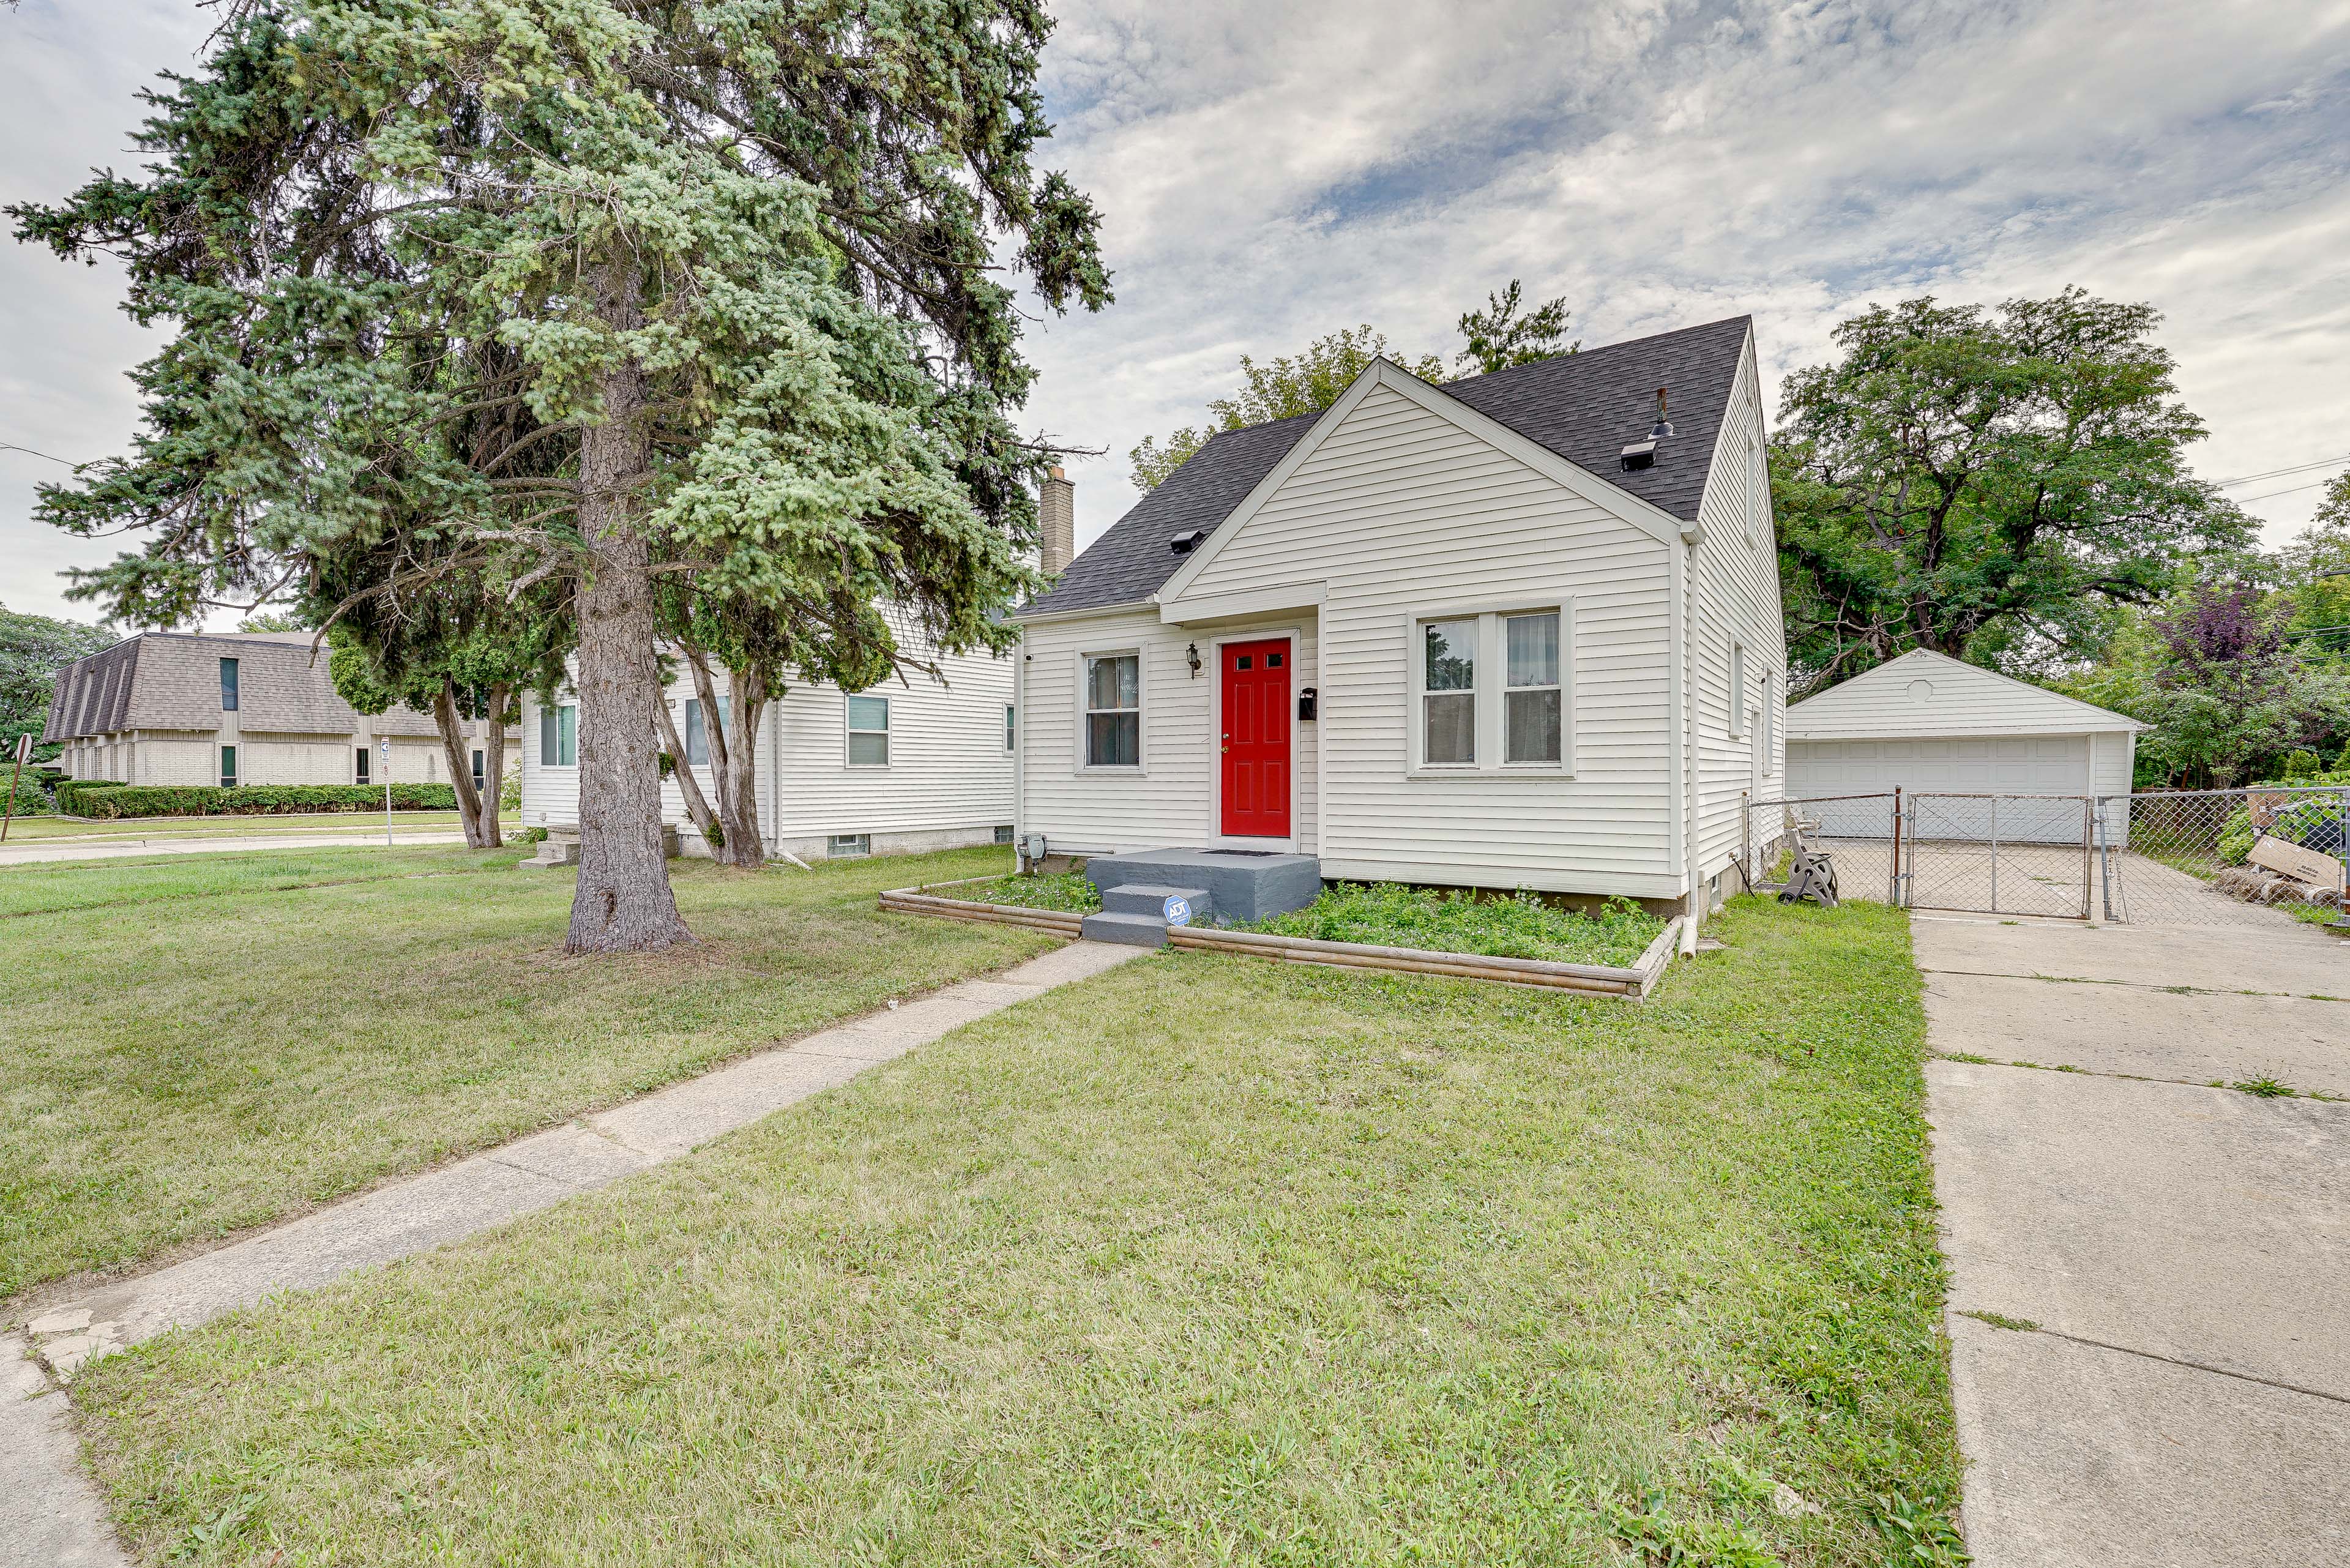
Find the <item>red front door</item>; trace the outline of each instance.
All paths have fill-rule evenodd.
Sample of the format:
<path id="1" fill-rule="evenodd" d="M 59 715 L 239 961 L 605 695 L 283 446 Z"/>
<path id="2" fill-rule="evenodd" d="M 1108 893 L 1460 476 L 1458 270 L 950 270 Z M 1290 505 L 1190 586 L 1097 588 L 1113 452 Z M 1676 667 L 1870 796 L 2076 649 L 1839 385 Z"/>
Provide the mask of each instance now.
<path id="1" fill-rule="evenodd" d="M 1225 836 L 1282 837 L 1290 836 L 1290 738 L 1291 647 L 1288 639 L 1224 644 L 1222 650 L 1222 831 Z"/>

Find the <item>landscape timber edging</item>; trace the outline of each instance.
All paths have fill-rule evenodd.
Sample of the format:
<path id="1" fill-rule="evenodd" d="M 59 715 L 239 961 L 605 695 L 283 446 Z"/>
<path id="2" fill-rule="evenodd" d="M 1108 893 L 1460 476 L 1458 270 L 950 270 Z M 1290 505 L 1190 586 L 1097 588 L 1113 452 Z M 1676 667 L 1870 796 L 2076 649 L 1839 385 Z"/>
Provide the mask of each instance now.
<path id="1" fill-rule="evenodd" d="M 1349 969 L 1426 974 L 1633 999 L 1648 996 L 1671 961 L 1682 917 L 1669 921 L 1632 966 L 1619 967 L 1409 949 L 1185 926 L 1169 928 L 1170 946 Z M 1085 912 L 1048 910 L 941 897 L 932 890 L 995 880 L 995 877 L 981 877 L 887 891 L 879 895 L 879 907 L 885 910 L 1017 925 L 1078 938 Z"/>

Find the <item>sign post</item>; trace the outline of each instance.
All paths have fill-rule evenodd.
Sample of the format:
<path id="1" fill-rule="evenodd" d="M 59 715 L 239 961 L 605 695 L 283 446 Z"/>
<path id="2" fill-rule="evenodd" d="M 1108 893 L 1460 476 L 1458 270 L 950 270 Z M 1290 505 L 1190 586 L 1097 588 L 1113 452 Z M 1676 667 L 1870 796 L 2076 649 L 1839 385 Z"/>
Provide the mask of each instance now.
<path id="1" fill-rule="evenodd" d="M 390 775 L 391 749 L 389 737 L 380 737 L 378 742 L 380 766 L 384 779 L 386 822 L 386 841 L 388 848 L 393 846 L 392 814 L 392 794 Z"/>
<path id="2" fill-rule="evenodd" d="M 14 772 L 10 791 L 4 810 L 0 810 L 0 842 L 5 842 L 8 828 L 13 819 L 13 808 L 25 763 L 28 757 L 33 742 L 33 735 L 28 732 L 18 735 L 14 750 Z"/>

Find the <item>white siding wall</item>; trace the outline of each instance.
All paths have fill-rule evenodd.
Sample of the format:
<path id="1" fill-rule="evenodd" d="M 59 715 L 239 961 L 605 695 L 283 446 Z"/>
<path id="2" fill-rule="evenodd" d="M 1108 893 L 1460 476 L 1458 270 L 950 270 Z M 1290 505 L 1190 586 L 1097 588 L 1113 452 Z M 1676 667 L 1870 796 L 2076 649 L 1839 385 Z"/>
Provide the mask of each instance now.
<path id="1" fill-rule="evenodd" d="M 1225 621 L 1210 628 L 1164 625 L 1153 607 L 1029 627 L 1026 646 L 1026 763 L 1021 832 L 1045 834 L 1054 853 L 1097 854 L 1210 843 L 1217 838 L 1211 731 L 1216 676 L 1215 639 L 1295 632 L 1293 692 L 1318 683 L 1315 617 L 1309 612 Z M 1142 653 L 1141 770 L 1084 770 L 1081 687 L 1084 656 L 1131 650 Z M 1317 852 L 1315 811 L 1317 743 L 1325 722 L 1292 722 L 1295 846 L 1303 853 Z M 1196 680 L 1189 670 L 1186 649 L 1196 641 L 1203 665 Z M 1323 683 L 1321 712 L 1327 715 L 1328 688 Z"/>
<path id="2" fill-rule="evenodd" d="M 1013 755 L 1003 744 L 1003 709 L 1013 701 L 1014 659 L 969 655 L 939 658 L 945 685 L 915 674 L 907 686 L 889 681 L 867 694 L 890 699 L 890 764 L 885 769 L 847 766 L 846 693 L 831 685 L 795 684 L 768 707 L 756 744 L 762 830 L 772 843 L 800 849 L 832 834 L 867 833 L 881 836 L 952 834 L 960 839 L 983 842 L 994 827 L 1012 824 Z M 531 826 L 577 821 L 577 768 L 545 766 L 540 757 L 539 707 L 526 698 L 522 729 L 523 822 Z M 690 674 L 681 670 L 666 693 L 681 741 L 685 735 L 683 701 L 696 694 Z M 691 828 L 681 792 L 672 780 L 663 789 L 664 820 Z M 707 767 L 695 770 L 706 797 L 715 806 L 715 782 Z M 717 690 L 727 694 L 722 671 Z"/>
<path id="3" fill-rule="evenodd" d="M 1376 388 L 1186 587 L 1187 599 L 1323 583 L 1318 649 L 1300 659 L 1299 684 L 1318 686 L 1320 720 L 1297 731 L 1324 754 L 1298 760 L 1302 780 L 1319 773 L 1323 819 L 1308 842 L 1329 875 L 1668 896 L 1680 886 L 1670 855 L 1670 547 L 1396 391 Z M 1203 841 L 1214 751 L 1208 718 L 1213 670 L 1191 681 L 1180 654 L 1199 628 L 1158 626 L 1155 610 L 1030 628 L 1031 736 L 1024 830 L 1112 848 Z M 1527 608 L 1572 604 L 1571 778 L 1551 775 L 1411 776 L 1411 621 L 1440 610 Z M 1075 653 L 1126 646 L 1147 649 L 1146 777 L 1118 781 L 1075 775 Z"/>
<path id="4" fill-rule="evenodd" d="M 1786 784 L 1783 711 L 1786 660 L 1774 536 L 1770 518 L 1759 379 L 1750 338 L 1721 436 L 1699 517 L 1706 537 L 1696 552 L 1697 630 L 1693 694 L 1697 705 L 1698 871 L 1701 877 L 1716 877 L 1738 851 L 1740 794 L 1752 790 L 1761 798 L 1783 793 Z M 1733 726 L 1731 694 L 1733 644 L 1743 646 L 1747 711 L 1742 722 Z M 1767 722 L 1769 739 L 1758 767 L 1756 724 Z"/>

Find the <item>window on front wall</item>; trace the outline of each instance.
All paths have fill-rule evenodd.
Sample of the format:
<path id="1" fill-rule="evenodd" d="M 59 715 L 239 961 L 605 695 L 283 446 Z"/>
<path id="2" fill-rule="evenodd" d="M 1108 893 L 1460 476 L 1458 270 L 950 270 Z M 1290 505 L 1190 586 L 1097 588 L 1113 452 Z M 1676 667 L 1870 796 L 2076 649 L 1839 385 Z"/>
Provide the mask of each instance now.
<path id="1" fill-rule="evenodd" d="M 238 781 L 238 766 L 237 747 L 234 745 L 222 745 L 220 749 L 220 783 L 223 787 L 234 787 Z"/>
<path id="2" fill-rule="evenodd" d="M 1007 753 L 1014 751 L 1016 747 L 1016 711 L 1014 706 L 1006 704 L 1003 711 L 1003 728 L 1004 748 Z"/>
<path id="3" fill-rule="evenodd" d="M 1085 688 L 1086 711 L 1086 762 L 1091 767 L 1131 767 L 1139 765 L 1140 665 L 1139 652 L 1087 657 Z"/>
<path id="4" fill-rule="evenodd" d="M 1472 766 L 1476 759 L 1477 701 L 1476 685 L 1480 621 L 1475 618 L 1427 623 L 1423 628 L 1420 651 L 1422 761 L 1428 766 Z"/>
<path id="5" fill-rule="evenodd" d="M 235 658 L 222 658 L 219 661 L 221 704 L 224 711 L 236 711 L 239 707 L 239 660 Z"/>
<path id="6" fill-rule="evenodd" d="M 1559 614 L 1554 611 L 1503 618 L 1507 687 L 1504 693 L 1505 761 L 1512 763 L 1555 763 L 1561 761 L 1563 730 Z"/>
<path id="7" fill-rule="evenodd" d="M 847 698 L 848 763 L 852 766 L 887 767 L 889 762 L 890 699 L 853 694 Z"/>
<path id="8" fill-rule="evenodd" d="M 366 786 L 371 783 L 372 750 L 366 746 L 355 747 L 354 763 L 354 784 Z"/>
<path id="9" fill-rule="evenodd" d="M 573 705 L 548 705 L 540 708 L 540 762 L 543 766 L 577 766 L 577 708 Z"/>
<path id="10" fill-rule="evenodd" d="M 484 750 L 476 749 L 472 752 L 471 762 L 471 771 L 473 786 L 478 794 L 485 788 L 485 757 Z"/>

